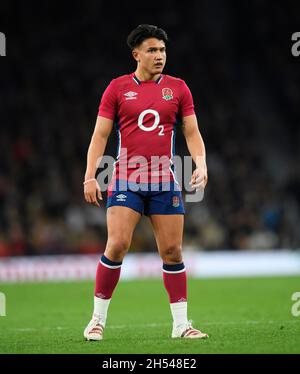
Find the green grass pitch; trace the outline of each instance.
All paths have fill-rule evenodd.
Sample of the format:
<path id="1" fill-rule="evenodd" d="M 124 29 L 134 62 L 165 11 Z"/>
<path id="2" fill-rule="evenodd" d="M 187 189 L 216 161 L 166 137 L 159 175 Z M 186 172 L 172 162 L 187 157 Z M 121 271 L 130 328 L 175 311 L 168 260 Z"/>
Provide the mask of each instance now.
<path id="1" fill-rule="evenodd" d="M 293 293 L 300 290 L 300 277 L 278 277 L 272 278 L 194 279 L 189 279 L 189 318 L 194 319 L 194 325 L 209 334 L 210 338 L 205 340 L 171 339 L 171 318 L 167 296 L 161 280 L 120 281 L 111 303 L 103 342 L 86 342 L 83 337 L 83 330 L 90 318 L 92 310 L 93 282 L 77 282 L 6 284 L 0 285 L 0 291 L 6 294 L 6 317 L 0 317 L 0 353 L 147 353 L 292 353 L 300 353 L 300 317 L 294 317 L 291 312 L 293 302 L 291 298 Z"/>

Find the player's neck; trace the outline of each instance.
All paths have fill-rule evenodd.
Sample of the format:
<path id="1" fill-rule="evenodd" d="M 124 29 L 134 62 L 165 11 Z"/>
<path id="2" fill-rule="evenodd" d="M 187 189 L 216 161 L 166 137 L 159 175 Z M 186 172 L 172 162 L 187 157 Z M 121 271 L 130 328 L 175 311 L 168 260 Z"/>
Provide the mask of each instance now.
<path id="1" fill-rule="evenodd" d="M 161 74 L 160 73 L 153 75 L 145 71 L 141 70 L 137 68 L 135 72 L 136 73 L 134 73 L 138 80 L 142 82 L 145 81 L 155 81 L 159 78 Z"/>

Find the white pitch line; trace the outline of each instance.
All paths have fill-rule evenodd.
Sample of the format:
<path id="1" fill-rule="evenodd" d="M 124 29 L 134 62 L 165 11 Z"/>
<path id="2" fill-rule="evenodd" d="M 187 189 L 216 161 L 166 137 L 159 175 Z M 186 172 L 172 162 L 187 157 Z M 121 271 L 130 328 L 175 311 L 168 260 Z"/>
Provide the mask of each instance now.
<path id="1" fill-rule="evenodd" d="M 296 320 L 278 321 L 274 320 L 260 321 L 255 320 L 241 321 L 227 321 L 221 322 L 223 321 L 209 322 L 202 322 L 201 326 L 225 325 L 223 326 L 230 325 L 237 325 L 237 326 L 241 325 L 262 324 L 292 324 L 297 323 L 300 325 L 300 320 Z M 108 325 L 106 329 L 121 329 L 130 328 L 143 327 L 150 328 L 165 327 L 167 326 L 172 327 L 172 323 L 151 323 L 149 324 L 138 324 Z M 43 330 L 45 331 L 50 330 L 65 330 L 69 328 L 58 326 L 56 327 L 49 327 L 29 328 L 25 328 L 9 329 L 11 330 L 21 332 L 31 332 Z"/>
<path id="2" fill-rule="evenodd" d="M 280 324 L 299 323 L 300 325 L 300 319 L 298 320 L 294 319 L 296 320 L 277 321 L 275 320 L 261 321 L 252 320 L 246 321 L 240 321 L 232 322 L 234 321 L 216 322 L 203 322 L 203 325 L 234 325 L 253 324 Z"/>
<path id="3" fill-rule="evenodd" d="M 21 332 L 28 332 L 44 330 L 44 331 L 51 330 L 63 330 L 67 328 L 58 326 L 56 327 L 47 327 L 31 328 L 22 328 L 12 329 L 10 330 Z"/>

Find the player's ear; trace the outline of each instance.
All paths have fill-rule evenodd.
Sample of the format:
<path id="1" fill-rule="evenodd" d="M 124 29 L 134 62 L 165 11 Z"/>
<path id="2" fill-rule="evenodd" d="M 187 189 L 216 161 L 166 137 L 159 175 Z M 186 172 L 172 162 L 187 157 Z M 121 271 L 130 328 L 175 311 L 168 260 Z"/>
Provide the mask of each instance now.
<path id="1" fill-rule="evenodd" d="M 133 49 L 132 52 L 133 57 L 138 63 L 139 61 L 139 54 L 137 49 Z"/>

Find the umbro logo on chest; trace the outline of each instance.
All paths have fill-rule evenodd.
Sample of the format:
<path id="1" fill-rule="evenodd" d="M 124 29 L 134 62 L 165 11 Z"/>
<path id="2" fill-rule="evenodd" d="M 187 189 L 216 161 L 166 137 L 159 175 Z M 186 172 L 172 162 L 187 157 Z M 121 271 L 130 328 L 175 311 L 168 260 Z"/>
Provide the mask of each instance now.
<path id="1" fill-rule="evenodd" d="M 137 97 L 138 93 L 131 91 L 128 92 L 123 95 L 126 97 L 125 100 L 130 100 L 137 99 Z"/>

